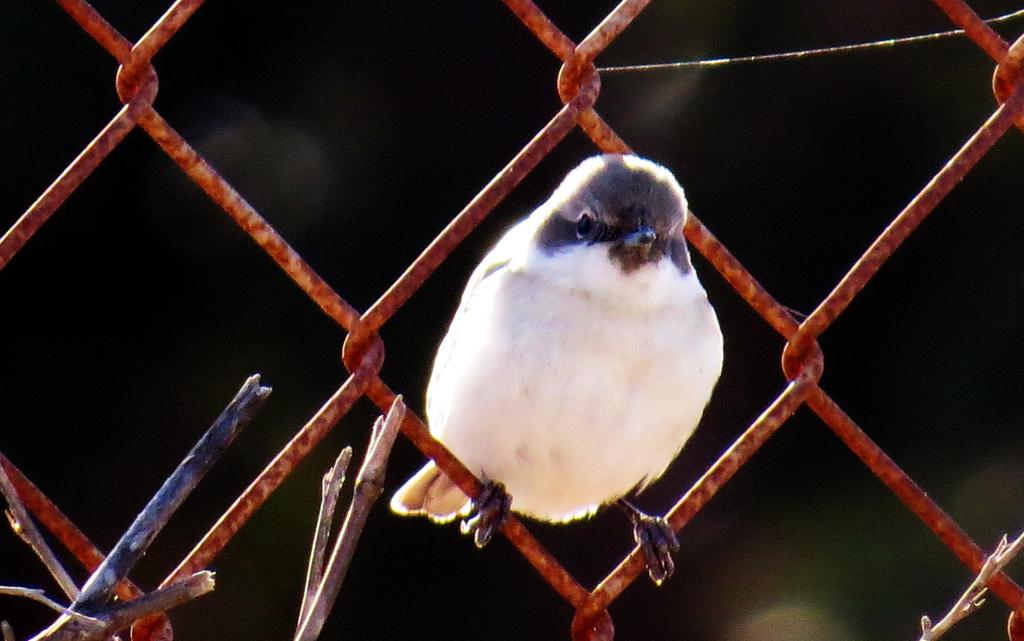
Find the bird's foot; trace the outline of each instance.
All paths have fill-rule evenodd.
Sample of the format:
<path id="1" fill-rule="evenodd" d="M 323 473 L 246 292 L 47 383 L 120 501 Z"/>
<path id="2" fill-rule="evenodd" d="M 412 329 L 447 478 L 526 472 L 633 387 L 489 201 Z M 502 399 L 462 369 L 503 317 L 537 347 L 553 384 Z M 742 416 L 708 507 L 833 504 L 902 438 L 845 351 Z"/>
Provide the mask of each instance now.
<path id="1" fill-rule="evenodd" d="M 511 497 L 506 491 L 503 484 L 489 480 L 484 482 L 481 492 L 477 498 L 473 500 L 473 508 L 471 514 L 460 523 L 460 531 L 464 534 L 473 533 L 475 546 L 482 549 L 491 539 L 496 531 L 501 528 L 510 511 L 511 503 Z"/>
<path id="2" fill-rule="evenodd" d="M 672 556 L 680 547 L 677 537 L 668 523 L 663 517 L 655 517 L 646 514 L 625 500 L 620 500 L 619 503 L 626 512 L 632 522 L 634 539 L 644 555 L 648 575 L 655 584 L 659 586 L 673 574 L 675 568 Z"/>

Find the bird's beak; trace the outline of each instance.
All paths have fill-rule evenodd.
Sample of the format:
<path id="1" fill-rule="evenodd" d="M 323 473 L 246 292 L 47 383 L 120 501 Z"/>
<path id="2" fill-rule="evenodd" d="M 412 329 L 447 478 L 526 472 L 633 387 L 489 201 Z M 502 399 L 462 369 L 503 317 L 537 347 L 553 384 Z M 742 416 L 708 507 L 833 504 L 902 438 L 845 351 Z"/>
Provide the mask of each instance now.
<path id="1" fill-rule="evenodd" d="M 646 225 L 642 225 L 635 230 L 626 234 L 623 238 L 623 245 L 630 248 L 649 249 L 654 243 L 657 238 L 656 232 L 650 227 Z"/>

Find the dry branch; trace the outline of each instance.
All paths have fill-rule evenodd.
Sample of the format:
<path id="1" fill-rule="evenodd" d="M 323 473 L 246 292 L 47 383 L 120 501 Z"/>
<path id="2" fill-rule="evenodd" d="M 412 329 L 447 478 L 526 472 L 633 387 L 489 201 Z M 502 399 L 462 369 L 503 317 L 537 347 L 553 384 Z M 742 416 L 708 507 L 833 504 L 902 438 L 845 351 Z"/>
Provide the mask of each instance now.
<path id="1" fill-rule="evenodd" d="M 352 454 L 352 447 L 345 447 L 330 470 L 323 477 L 320 509 L 308 567 L 304 593 L 298 619 L 298 627 L 307 617 L 323 578 L 325 553 L 339 494 L 346 477 Z"/>
<path id="2" fill-rule="evenodd" d="M 987 558 L 975 578 L 943 618 L 937 623 L 933 625 L 927 615 L 922 616 L 921 621 L 922 633 L 918 641 L 934 641 L 947 632 L 954 625 L 977 610 L 984 602 L 984 595 L 987 590 L 987 583 L 1024 548 L 1024 531 L 1010 544 L 1006 535 L 1003 536 L 993 553 Z"/>
<path id="3" fill-rule="evenodd" d="M 84 616 L 72 610 L 64 613 L 51 625 L 31 639 L 31 641 L 98 641 L 126 628 L 133 622 L 141 618 L 169 610 L 209 592 L 214 589 L 214 574 L 204 570 L 166 588 L 160 588 L 131 601 L 112 604 L 100 609 L 88 616 Z"/>
<path id="4" fill-rule="evenodd" d="M 90 578 L 72 606 L 73 610 L 89 614 L 109 600 L 116 586 L 144 554 L 153 540 L 173 514 L 231 442 L 243 426 L 256 412 L 272 390 L 261 385 L 258 374 L 248 378 L 237 394 L 152 498 Z"/>
<path id="5" fill-rule="evenodd" d="M 348 462 L 344 450 L 333 470 L 325 476 L 320 517 L 316 531 L 307 579 L 317 576 L 321 577 L 316 585 L 307 584 L 294 641 L 315 641 L 320 633 L 349 567 L 357 543 L 371 508 L 382 492 L 387 461 L 405 415 L 405 407 L 400 396 L 396 396 L 385 417 L 378 417 L 374 424 L 367 452 L 356 479 L 352 502 L 325 569 L 316 567 L 322 560 L 322 549 L 318 554 L 317 545 L 325 545 L 330 525 L 324 523 L 325 504 L 336 502 L 341 481 L 336 481 L 338 469 L 343 465 L 347 468 Z"/>
<path id="6" fill-rule="evenodd" d="M 33 550 L 56 581 L 68 599 L 74 599 L 78 597 L 79 591 L 78 587 L 48 545 L 21 500 L 15 488 L 2 465 L 0 465 L 0 488 L 7 501 L 9 508 L 7 513 L 9 522 L 15 533 Z"/>
<path id="7" fill-rule="evenodd" d="M 50 626 L 35 636 L 32 641 L 86 641 L 106 638 L 141 618 L 163 612 L 212 590 L 214 586 L 213 573 L 199 572 L 181 581 L 130 601 L 106 605 L 117 586 L 141 557 L 169 519 L 239 432 L 261 406 L 271 391 L 269 387 L 261 386 L 258 374 L 247 379 L 236 395 L 147 504 L 108 555 L 94 572 L 80 593 L 70 596 L 75 599 L 70 608 L 56 607 L 62 613 Z M 0 483 L 16 516 L 13 520 L 23 526 L 32 524 L 16 496 L 4 470 L 0 466 Z"/>
<path id="8" fill-rule="evenodd" d="M 44 590 L 36 588 L 30 588 L 18 586 L 0 586 L 0 595 L 19 597 L 33 600 L 57 612 L 62 614 L 67 612 L 67 607 L 53 600 L 46 596 Z"/>

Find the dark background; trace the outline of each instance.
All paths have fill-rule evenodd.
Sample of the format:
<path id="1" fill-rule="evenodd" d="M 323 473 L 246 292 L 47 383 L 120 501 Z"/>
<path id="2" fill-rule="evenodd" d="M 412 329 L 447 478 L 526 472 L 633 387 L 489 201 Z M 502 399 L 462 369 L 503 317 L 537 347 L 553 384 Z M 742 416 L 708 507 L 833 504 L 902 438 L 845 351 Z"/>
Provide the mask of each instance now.
<path id="1" fill-rule="evenodd" d="M 0 275 L 0 448 L 106 550 L 245 379 L 257 370 L 275 390 L 268 404 L 169 525 L 132 576 L 144 588 L 153 588 L 346 376 L 338 357 L 343 335 L 141 132 L 133 132 Z M 556 61 L 500 2 L 270 3 L 212 0 L 153 60 L 161 81 L 156 106 L 349 302 L 365 310 L 460 208 L 557 112 Z M 992 112 L 991 61 L 966 38 L 841 56 L 710 69 L 605 75 L 598 110 L 637 151 L 673 168 L 702 219 L 780 301 L 808 313 L 895 215 Z M 1012 130 L 896 254 L 823 338 L 826 389 L 985 549 L 1024 526 L 1021 239 L 1024 228 L 1021 133 Z M 811 413 L 802 409 L 683 532 L 676 577 L 660 591 L 641 579 L 611 607 L 620 639 L 769 640 L 917 639 L 921 614 L 940 617 L 971 578 L 966 570 Z M 455 529 L 391 516 L 383 499 L 372 515 L 323 639 L 565 639 L 572 613 L 504 539 L 479 552 Z M 52 2 L 14 2 L 0 24 L 1 224 L 8 227 L 116 112 L 115 63 Z M 603 65 L 786 51 L 949 29 L 951 23 L 929 1 L 655 1 L 598 61 Z M 216 561 L 217 591 L 172 615 L 179 639 L 287 639 L 293 632 L 322 473 L 345 443 L 362 450 L 375 410 L 364 400 L 266 504 Z M 783 344 L 701 257 L 696 262 L 727 337 L 725 371 L 700 429 L 670 472 L 639 501 L 651 510 L 665 510 L 772 400 L 785 384 L 778 365 Z M 471 268 L 505 227 L 543 200 L 563 174 L 595 148 L 575 132 L 487 220 L 382 331 L 388 353 L 382 377 L 420 412 L 432 355 Z M 632 547 L 626 521 L 614 511 L 568 527 L 530 527 L 585 585 L 593 585 Z M 12 534 L 0 532 L 0 583 L 55 588 L 26 548 Z M 612 8 L 613 2 L 541 2 L 565 33 L 579 40 Z M 165 10 L 164 2 L 95 2 L 96 8 L 133 41 Z M 1007 608 L 994 598 L 949 638 L 1002 638 Z M 35 603 L 3 598 L 0 613 L 24 639 L 53 617 Z M 389 491 L 423 462 L 420 453 L 400 439 L 389 466 Z M 973 1 L 984 17 L 1018 9 L 1017 2 Z M 1011 40 L 1024 26 L 1018 21 L 997 28 Z"/>

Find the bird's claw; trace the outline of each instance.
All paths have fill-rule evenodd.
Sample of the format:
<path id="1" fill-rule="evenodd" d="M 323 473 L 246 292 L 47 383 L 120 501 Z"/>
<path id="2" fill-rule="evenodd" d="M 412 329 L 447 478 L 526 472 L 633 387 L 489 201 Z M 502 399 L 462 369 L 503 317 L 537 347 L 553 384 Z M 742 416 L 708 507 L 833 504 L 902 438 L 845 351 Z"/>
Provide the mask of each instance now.
<path id="1" fill-rule="evenodd" d="M 632 516 L 634 531 L 634 539 L 644 555 L 648 574 L 652 581 L 658 586 L 671 577 L 675 569 L 672 555 L 680 549 L 680 545 L 674 532 L 665 519 L 661 517 L 654 517 L 641 513 Z"/>
<path id="2" fill-rule="evenodd" d="M 475 546 L 482 548 L 489 543 L 495 532 L 501 528 L 510 511 L 511 503 L 511 497 L 506 491 L 502 483 L 491 481 L 485 481 L 479 495 L 473 502 L 473 508 L 471 514 L 461 522 L 460 527 L 462 534 L 473 534 Z"/>

